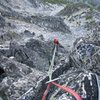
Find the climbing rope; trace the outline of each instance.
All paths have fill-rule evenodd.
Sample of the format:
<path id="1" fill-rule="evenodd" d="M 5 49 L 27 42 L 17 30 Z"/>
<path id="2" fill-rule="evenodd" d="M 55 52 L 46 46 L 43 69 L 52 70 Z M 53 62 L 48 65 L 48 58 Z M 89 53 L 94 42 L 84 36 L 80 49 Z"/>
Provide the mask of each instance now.
<path id="1" fill-rule="evenodd" d="M 49 90 L 52 84 L 53 85 L 54 85 L 63 90 L 66 92 L 70 93 L 72 95 L 77 99 L 75 100 L 82 100 L 80 96 L 77 94 L 79 93 L 77 93 L 73 90 L 70 88 L 66 86 L 61 86 L 63 85 L 58 84 L 55 82 L 53 82 L 57 79 L 52 80 L 52 74 L 53 70 L 54 62 L 56 51 L 57 49 L 56 48 L 59 43 L 58 39 L 54 39 L 54 44 L 55 46 L 52 59 L 51 64 L 49 68 L 48 74 L 49 78 L 49 82 L 47 82 L 48 84 L 46 90 L 45 89 L 44 93 L 42 97 L 42 100 L 46 100 L 46 98 L 48 94 Z"/>
<path id="2" fill-rule="evenodd" d="M 66 92 L 68 92 L 76 98 L 76 100 L 82 100 L 80 96 L 73 90 L 70 88 L 66 86 L 61 86 L 63 85 L 58 84 L 55 82 L 51 82 L 52 84 L 65 91 Z"/>
<path id="3" fill-rule="evenodd" d="M 55 56 L 57 48 L 56 50 L 57 43 L 56 45 L 57 40 L 56 43 L 54 40 L 55 45 L 53 55 L 51 62 L 51 64 L 49 68 L 48 74 L 49 78 L 49 81 L 53 80 L 52 79 L 52 74 L 54 63 Z"/>
<path id="4" fill-rule="evenodd" d="M 47 87 L 43 95 L 42 100 L 46 100 L 47 95 L 51 86 L 51 84 L 50 82 L 47 86 Z"/>

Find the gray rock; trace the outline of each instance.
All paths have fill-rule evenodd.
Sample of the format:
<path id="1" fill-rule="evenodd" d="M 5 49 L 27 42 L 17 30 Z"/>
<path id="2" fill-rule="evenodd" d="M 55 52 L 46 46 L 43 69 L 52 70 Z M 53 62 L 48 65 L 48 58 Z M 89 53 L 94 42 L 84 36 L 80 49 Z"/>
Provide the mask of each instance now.
<path id="1" fill-rule="evenodd" d="M 42 27 L 45 27 L 50 30 L 54 31 L 58 31 L 66 33 L 69 33 L 67 34 L 71 33 L 71 32 L 68 26 L 64 23 L 63 19 L 59 17 L 49 16 L 42 16 L 36 15 L 38 16 L 31 16 L 31 19 L 33 23 L 38 25 Z"/>
<path id="2" fill-rule="evenodd" d="M 87 5 L 80 3 L 74 3 L 76 4 L 72 3 L 70 3 L 66 5 L 67 6 L 63 8 L 65 9 L 63 9 L 56 15 L 61 16 L 68 16 L 68 17 L 72 15 L 74 13 L 79 11 L 81 6 L 81 8 L 87 8 Z"/>
<path id="3" fill-rule="evenodd" d="M 100 47 L 100 34 L 99 30 L 94 30 L 94 33 L 91 34 L 89 40 L 87 41 L 89 41 L 93 44 Z M 98 27 L 97 26 L 97 28 L 98 28 Z M 99 29 L 100 29 L 100 28 L 99 27 Z"/>
<path id="4" fill-rule="evenodd" d="M 4 18 L 2 18 L 4 17 L 0 15 L 0 27 L 4 28 L 2 27 L 4 27 L 6 23 Z"/>
<path id="5" fill-rule="evenodd" d="M 0 47 L 0 57 L 2 55 L 7 57 L 8 56 L 10 55 L 9 47 L 5 47 L 4 49 L 4 47 Z"/>
<path id="6" fill-rule="evenodd" d="M 41 40 L 45 40 L 42 34 L 37 37 Z"/>
<path id="7" fill-rule="evenodd" d="M 65 85 L 69 87 L 75 91 L 77 91 L 77 93 L 81 96 L 82 100 L 98 100 L 98 87 L 97 80 L 95 74 L 91 73 L 91 72 L 86 70 L 78 69 L 72 68 L 74 69 L 72 69 L 66 72 L 68 73 L 61 75 L 59 81 L 56 82 L 62 85 Z M 53 87 L 52 92 L 48 93 L 51 95 L 49 95 L 48 100 L 53 100 L 55 97 L 55 100 L 76 100 L 73 96 L 63 91 L 62 91 L 55 87 Z"/>
<path id="8" fill-rule="evenodd" d="M 43 51 L 40 51 L 39 46 L 40 45 L 36 44 L 32 43 L 33 44 L 29 43 L 30 45 L 28 48 L 28 44 L 27 42 L 27 46 L 22 46 L 16 43 L 16 45 L 13 41 L 13 43 L 11 43 L 10 47 L 11 51 L 11 55 L 15 57 L 17 60 L 18 61 L 26 64 L 34 68 L 36 68 L 40 70 L 44 71 L 48 69 L 47 66 L 48 68 L 49 62 L 48 57 L 45 57 L 43 54 L 46 52 L 42 50 Z M 38 47 L 37 49 L 35 46 L 32 47 L 32 45 L 35 45 Z M 36 48 L 34 49 L 36 50 L 33 49 L 32 51 L 32 48 Z M 41 53 L 43 55 L 40 55 Z M 41 49 L 41 44 L 40 47 Z M 39 52 L 40 54 L 38 54 Z"/>
<path id="9" fill-rule="evenodd" d="M 4 57 L 2 57 L 0 61 L 1 63 L 0 64 L 0 68 L 2 68 L 6 74 L 8 76 L 16 79 L 24 76 L 32 72 L 31 68 L 27 66 L 24 64 L 18 63 L 20 62 L 15 61 L 10 58 Z"/>
<path id="10" fill-rule="evenodd" d="M 54 66 L 54 69 L 52 74 L 52 79 L 55 79 L 58 78 L 59 76 L 62 75 L 63 73 L 66 73 L 66 72 L 70 68 L 70 65 L 69 65 L 69 58 L 68 57 L 66 59 L 63 60 L 63 64 L 62 61 L 58 64 L 56 66 Z M 44 77 L 38 83 L 35 89 L 36 90 L 35 95 L 33 95 L 33 98 L 34 100 L 41 100 L 42 97 L 47 85 L 46 82 L 48 82 L 49 81 L 49 77 L 47 75 Z M 50 89 L 50 96 L 53 93 L 53 91 L 51 91 L 51 89 L 53 90 L 55 89 L 54 87 Z M 58 81 L 60 81 L 58 80 Z M 54 89 L 53 88 L 54 88 Z"/>
<path id="11" fill-rule="evenodd" d="M 37 0 L 27 0 L 34 5 L 32 6 L 35 7 L 35 8 L 39 6 L 39 3 L 38 5 Z"/>
<path id="12" fill-rule="evenodd" d="M 22 100 L 29 100 L 27 98 L 32 98 L 33 96 L 34 94 L 35 96 L 35 90 L 34 89 L 37 83 L 37 81 L 39 81 L 41 77 L 43 77 L 44 74 L 34 69 L 33 72 L 27 75 L 22 78 L 19 78 L 18 81 L 13 82 L 10 86 L 8 90 L 6 91 L 7 97 L 11 100 L 17 100 L 15 99 Z M 28 95 L 29 95 L 28 97 L 26 91 L 27 93 L 29 90 L 29 94 Z M 25 98 L 27 99 L 19 99 L 21 98 Z M 22 96 L 25 94 L 25 97 Z"/>
<path id="13" fill-rule="evenodd" d="M 52 57 L 52 52 L 54 48 L 54 46 L 52 42 L 45 42 L 43 36 L 41 35 L 36 39 L 31 39 L 23 44 L 22 45 L 20 41 L 16 42 L 17 41 L 11 41 L 10 45 L 11 46 L 6 48 L 8 49 L 2 48 L 0 48 L 0 99 L 7 100 L 41 100 L 41 98 L 46 87 L 46 83 L 48 80 L 48 76 L 44 73 L 46 73 L 49 67 L 50 61 Z M 60 44 L 58 48 L 58 53 L 56 53 L 56 57 L 54 66 L 53 79 L 58 77 L 60 78 L 57 82 L 60 84 L 66 84 L 73 89 L 79 93 L 82 97 L 84 99 L 96 100 L 97 98 L 98 91 L 96 76 L 91 72 L 94 72 L 100 75 L 100 40 L 98 32 L 100 28 L 99 22 L 97 23 L 93 21 L 92 23 L 86 23 L 89 25 L 85 26 L 93 30 L 95 34 L 94 34 L 88 39 L 82 39 L 82 41 L 81 42 L 77 41 L 70 56 L 70 62 L 68 59 L 67 64 L 65 60 L 67 52 Z M 13 1 L 14 0 L 0 0 L 0 25 L 1 29 L 4 28 L 4 29 L 5 30 L 1 31 L 4 34 L 0 36 L 0 40 L 8 43 L 8 41 L 15 39 L 21 39 L 20 37 L 27 39 L 26 38 L 26 37 L 30 38 L 34 36 L 35 34 L 27 30 L 30 25 L 30 28 L 33 22 L 33 31 L 34 27 L 39 31 L 47 29 L 48 31 L 68 33 L 72 33 L 71 32 L 68 26 L 64 23 L 64 19 L 60 17 L 56 16 L 45 16 L 45 14 L 51 13 L 53 9 L 56 9 L 56 6 L 40 4 L 41 0 L 24 0 L 20 2 L 16 2 L 16 6 Z M 69 6 L 63 9 L 58 15 L 70 16 L 72 14 L 80 10 L 80 8 L 87 8 L 87 6 L 83 5 L 76 5 L 75 3 L 74 7 L 72 4 L 72 6 L 68 5 Z M 70 99 L 74 100 L 74 98 L 70 95 L 61 91 L 55 95 L 56 100 L 66 99 Z M 54 94 L 55 94 L 58 89 L 55 87 L 50 89 L 50 93 L 48 96 L 48 100 L 50 100 Z M 33 9 L 38 9 L 38 6 L 40 11 L 43 9 L 44 10 L 43 15 L 38 15 L 40 14 L 34 15 Z M 21 29 L 17 31 L 20 31 L 24 29 L 22 28 L 26 28 L 24 32 L 21 34 L 17 34 L 12 32 L 12 28 L 14 31 L 18 29 L 19 28 Z M 73 16 L 72 19 L 75 17 L 76 19 L 80 18 L 84 17 L 84 12 L 82 17 L 81 17 L 82 13 L 78 16 Z M 94 13 L 98 18 L 95 19 L 99 19 L 99 13 Z M 72 67 L 76 67 L 71 69 L 68 69 Z M 39 85 L 36 83 L 40 82 L 40 84 Z M 7 25 L 6 24 L 6 20 L 7 22 L 8 20 Z M 37 24 L 39 26 L 37 29 Z M 48 10 L 45 8 L 49 8 Z M 19 26 L 22 25 L 22 27 Z M 27 7 L 30 6 L 29 8 Z M 40 12 L 35 12 L 38 13 Z"/>
<path id="14" fill-rule="evenodd" d="M 70 56 L 71 58 L 72 67 L 73 66 L 75 66 L 79 68 L 83 68 L 88 69 L 94 72 L 95 72 L 100 75 L 99 71 L 100 69 L 98 67 L 100 64 L 100 48 L 97 44 L 96 46 L 97 42 L 97 40 L 95 43 L 95 39 L 93 42 L 85 39 L 84 38 L 80 38 L 76 43 L 74 46 L 73 50 Z"/>
<path id="15" fill-rule="evenodd" d="M 20 45 L 16 42 L 12 41 L 10 44 L 11 57 L 12 56 L 14 56 L 17 60 L 18 61 L 28 65 L 39 70 L 43 71 L 43 72 L 48 70 L 49 63 L 51 59 L 52 55 L 52 51 L 54 47 L 53 44 L 54 43 L 48 42 L 46 44 L 46 42 L 39 40 L 34 39 L 30 39 L 26 44 L 27 45 Z M 66 54 L 66 53 L 65 49 L 61 47 L 59 47 L 60 49 L 59 48 L 58 53 L 60 53 L 57 58 L 56 61 L 57 61 L 56 63 L 58 62 L 57 59 L 62 59 L 60 58 Z"/>
<path id="16" fill-rule="evenodd" d="M 35 33 L 33 32 L 32 34 L 29 30 L 25 30 L 24 33 L 22 33 L 23 36 L 30 37 L 34 37 Z"/>
<path id="17" fill-rule="evenodd" d="M 41 77 L 45 75 L 45 74 L 35 69 L 31 69 L 30 67 L 13 60 L 10 57 L 9 59 L 5 57 L 2 57 L 2 59 L 0 59 L 0 62 L 2 62 L 1 66 L 0 64 L 0 68 L 2 68 L 3 69 L 5 74 L 6 74 L 5 79 L 4 77 L 0 83 L 0 95 L 4 100 L 4 97 L 8 98 L 5 100 L 15 100 L 19 98 L 31 88 L 35 88 L 35 87 L 37 83 L 37 80 L 38 82 L 41 78 Z M 31 95 L 31 96 L 35 93 L 34 89 Z"/>

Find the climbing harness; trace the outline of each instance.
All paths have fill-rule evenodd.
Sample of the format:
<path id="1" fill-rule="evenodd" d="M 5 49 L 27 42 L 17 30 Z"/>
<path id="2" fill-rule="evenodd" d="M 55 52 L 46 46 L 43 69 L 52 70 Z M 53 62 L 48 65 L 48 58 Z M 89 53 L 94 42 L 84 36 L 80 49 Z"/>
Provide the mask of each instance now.
<path id="1" fill-rule="evenodd" d="M 45 83 L 47 83 L 48 84 L 46 89 L 42 97 L 42 100 L 46 100 L 46 98 L 48 94 L 49 90 L 52 84 L 53 85 L 54 85 L 59 88 L 65 91 L 66 92 L 70 93 L 72 95 L 77 99 L 75 100 L 82 100 L 80 96 L 73 90 L 68 87 L 60 85 L 60 84 L 55 83 L 57 82 L 53 82 L 57 80 L 60 78 L 53 79 L 52 81 L 52 76 L 54 63 L 55 55 L 57 50 L 57 46 L 59 43 L 58 39 L 56 37 L 54 40 L 54 47 L 55 45 L 53 55 L 49 69 L 48 73 L 49 79 L 49 81 Z"/>

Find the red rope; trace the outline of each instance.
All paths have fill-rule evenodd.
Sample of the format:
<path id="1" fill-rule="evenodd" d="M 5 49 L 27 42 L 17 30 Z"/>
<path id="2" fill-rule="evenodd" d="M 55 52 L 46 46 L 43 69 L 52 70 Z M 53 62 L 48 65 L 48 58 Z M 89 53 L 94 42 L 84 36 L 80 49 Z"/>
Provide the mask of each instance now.
<path id="1" fill-rule="evenodd" d="M 50 82 L 47 86 L 47 87 L 43 95 L 42 100 L 46 100 L 46 97 L 48 93 L 51 86 L 51 84 Z"/>
<path id="2" fill-rule="evenodd" d="M 55 83 L 57 82 L 52 82 L 52 84 L 53 84 L 59 88 L 67 92 L 68 92 L 76 98 L 76 100 L 82 100 L 80 96 L 73 90 L 68 87 L 64 86 L 60 86 L 62 85 Z"/>
<path id="3" fill-rule="evenodd" d="M 57 82 L 53 82 L 49 83 L 46 90 L 45 91 L 43 95 L 42 100 L 46 100 L 46 97 L 49 91 L 51 84 L 51 83 L 61 89 L 67 92 L 68 92 L 76 98 L 76 100 L 82 100 L 80 96 L 73 90 L 68 87 L 64 86 L 61 85 L 56 83 Z"/>

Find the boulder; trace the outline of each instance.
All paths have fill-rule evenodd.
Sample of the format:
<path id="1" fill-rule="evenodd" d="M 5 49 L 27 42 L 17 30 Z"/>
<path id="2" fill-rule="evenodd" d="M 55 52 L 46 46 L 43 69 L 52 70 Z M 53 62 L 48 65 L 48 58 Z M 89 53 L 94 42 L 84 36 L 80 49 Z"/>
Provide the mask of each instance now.
<path id="1" fill-rule="evenodd" d="M 34 37 L 35 33 L 33 32 L 32 34 L 29 30 L 25 30 L 22 34 L 23 36 L 30 37 Z"/>
<path id="2" fill-rule="evenodd" d="M 0 15 L 0 26 L 2 29 L 5 25 L 5 18 L 4 20 L 3 16 Z"/>
<path id="3" fill-rule="evenodd" d="M 18 61 L 22 63 L 26 64 L 31 67 L 34 68 L 35 68 L 44 72 L 48 70 L 50 61 L 52 57 L 52 51 L 54 47 L 52 42 L 47 42 L 35 39 L 30 39 L 25 45 L 21 45 L 16 42 L 17 41 L 12 41 L 10 44 L 11 57 L 12 56 L 14 56 L 17 60 Z M 66 51 L 63 47 L 59 47 L 58 54 L 56 58 L 56 64 L 58 61 L 57 59 L 61 59 L 62 56 L 66 56 L 65 53 L 66 55 Z"/>
<path id="4" fill-rule="evenodd" d="M 32 72 L 31 68 L 27 66 L 24 64 L 22 64 L 18 62 L 13 60 L 12 58 L 2 57 L 2 59 L 0 61 L 0 67 L 3 69 L 7 76 L 8 76 L 12 77 L 16 79 L 16 77 L 22 77 L 30 73 L 31 72 Z"/>
<path id="5" fill-rule="evenodd" d="M 37 82 L 38 81 L 45 75 L 41 72 L 34 69 L 33 72 L 21 78 L 20 78 L 16 81 L 12 83 L 6 92 L 6 94 L 9 99 L 10 100 L 17 100 L 15 99 L 22 100 L 32 100 L 33 95 L 35 95 L 35 89 Z M 27 93 L 29 96 L 27 98 Z M 25 96 L 22 95 L 26 94 L 25 95 Z M 28 93 L 29 90 L 29 94 Z"/>
<path id="6" fill-rule="evenodd" d="M 50 16 L 46 16 L 38 15 L 36 16 L 31 16 L 31 19 L 33 23 L 39 25 L 41 27 L 47 28 L 49 30 L 53 31 L 57 31 L 66 33 L 71 34 L 71 32 L 69 28 L 64 22 L 64 20 L 60 17 Z"/>
<path id="7" fill-rule="evenodd" d="M 75 43 L 74 42 L 74 46 L 71 54 L 70 55 L 71 60 L 70 61 L 73 67 L 74 66 L 78 68 L 84 68 L 92 71 L 100 75 L 100 68 L 97 66 L 100 66 L 100 48 L 99 44 L 100 46 L 99 42 L 99 38 L 97 35 L 95 38 L 90 36 L 90 38 L 83 38 L 77 39 Z"/>
<path id="8" fill-rule="evenodd" d="M 3 56 L 1 60 L 0 58 L 0 62 L 3 62 L 0 65 L 0 69 L 1 67 L 6 75 L 2 80 L 0 83 L 0 96 L 5 100 L 6 97 L 6 100 L 15 100 L 19 98 L 31 88 L 33 88 L 31 89 L 33 90 L 32 95 L 36 92 L 33 89 L 36 85 L 38 80 L 39 81 L 40 80 L 43 75 L 44 77 L 44 73 L 41 72 L 35 69 L 31 69 L 30 67 L 25 65 L 26 64 L 22 64 L 10 58 L 4 57 Z"/>
<path id="9" fill-rule="evenodd" d="M 64 74 L 58 77 L 60 78 L 59 81 L 56 82 L 62 85 L 68 86 L 69 87 L 75 91 L 81 96 L 82 100 L 98 100 L 98 89 L 97 76 L 91 72 L 86 70 L 81 69 L 77 69 L 73 68 L 69 70 L 68 69 L 67 73 Z M 47 100 L 54 100 L 52 99 L 57 100 L 76 100 L 72 95 L 61 90 L 55 86 L 56 87 L 53 87 L 51 91 L 53 92 L 50 92 Z"/>

